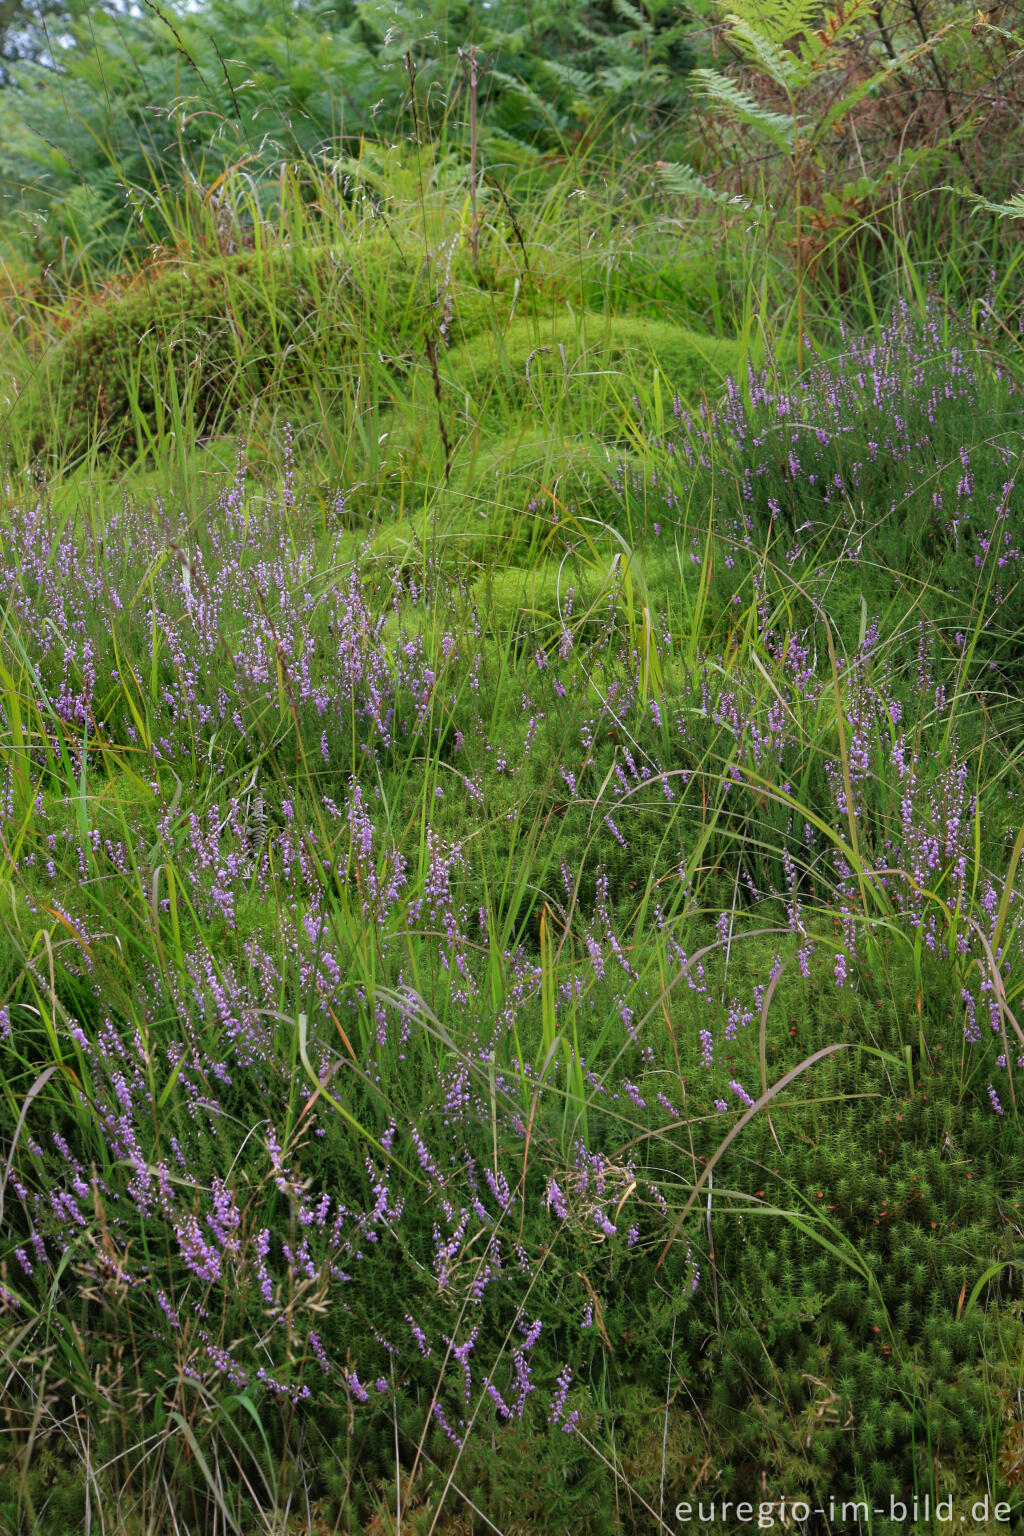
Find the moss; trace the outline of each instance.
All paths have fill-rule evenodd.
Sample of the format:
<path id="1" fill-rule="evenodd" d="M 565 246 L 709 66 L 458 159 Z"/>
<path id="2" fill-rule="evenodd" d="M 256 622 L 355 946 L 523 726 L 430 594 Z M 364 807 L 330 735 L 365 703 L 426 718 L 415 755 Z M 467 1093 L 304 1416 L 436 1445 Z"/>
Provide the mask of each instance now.
<path id="1" fill-rule="evenodd" d="M 1005 1251 L 986 1206 L 1007 1202 L 1018 1175 L 1014 1139 L 985 1103 L 983 1087 L 966 1095 L 954 1069 L 918 1062 L 918 1087 L 895 1101 L 886 1062 L 850 1051 L 818 1063 L 813 1102 L 754 1120 L 722 1166 L 730 1188 L 752 1188 L 778 1210 L 798 1210 L 799 1219 L 745 1226 L 742 1220 L 722 1221 L 715 1237 L 715 1263 L 735 1299 L 736 1321 L 718 1330 L 713 1289 L 701 1290 L 692 1308 L 691 1379 L 699 1379 L 698 1358 L 714 1362 L 705 1391 L 694 1394 L 716 1440 L 738 1466 L 736 1497 L 757 1497 L 755 1478 L 766 1463 L 775 1486 L 853 1499 L 862 1475 L 893 1491 L 935 1475 L 934 1446 L 943 1445 L 943 1472 L 971 1487 L 981 1424 L 998 1422 L 996 1382 L 1002 1362 L 1020 1351 L 1019 1324 L 982 1307 L 962 1316 L 962 1301 L 975 1276 Z M 823 1011 L 806 1008 L 804 1053 L 836 1039 L 836 1026 Z M 912 977 L 896 971 L 887 979 L 895 1029 Z M 870 1013 L 872 1036 L 884 1039 L 888 1021 L 880 1004 Z M 929 1036 L 932 1049 L 943 1044 L 956 1050 L 955 1025 L 945 1041 Z M 964 1153 L 949 1154 L 949 1140 Z"/>
<path id="2" fill-rule="evenodd" d="M 451 489 L 452 519 L 465 554 L 486 568 L 511 562 L 529 564 L 547 554 L 559 555 L 568 537 L 583 548 L 600 534 L 594 523 L 622 526 L 624 515 L 624 462 L 631 459 L 627 452 L 596 442 L 580 442 L 536 432 L 532 425 L 528 431 L 454 465 Z"/>
<path id="3" fill-rule="evenodd" d="M 533 644 L 557 636 L 568 621 L 570 609 L 577 624 L 581 615 L 589 614 L 600 601 L 600 594 L 609 590 L 613 577 L 608 564 L 598 565 L 582 577 L 572 569 L 563 570 L 552 562 L 533 568 L 512 567 L 489 575 L 479 586 L 476 594 L 481 611 L 486 613 L 492 625 L 502 630 L 521 628 Z"/>
<path id="4" fill-rule="evenodd" d="M 716 338 L 657 319 L 584 313 L 543 320 L 515 320 L 496 344 L 493 336 L 476 336 L 451 351 L 446 373 L 453 388 L 470 397 L 476 409 L 495 409 L 505 416 L 529 408 L 544 410 L 570 401 L 586 407 L 591 424 L 595 394 L 599 391 L 614 397 L 615 411 L 620 417 L 632 391 L 622 388 L 632 377 L 650 383 L 657 371 L 663 389 L 695 404 L 705 393 L 716 395 L 727 377 L 742 367 L 743 349 L 737 341 Z"/>
<path id="5" fill-rule="evenodd" d="M 50 351 L 22 393 L 11 430 L 30 453 L 80 453 L 95 446 L 118 452 L 174 427 L 174 393 L 186 422 L 198 431 L 224 427 L 270 389 L 302 401 L 344 382 L 377 380 L 400 379 L 413 365 L 422 366 L 425 331 L 461 339 L 489 324 L 502 298 L 461 282 L 461 267 L 454 262 L 446 286 L 438 263 L 429 261 L 422 249 L 389 244 L 382 235 L 345 251 L 326 247 L 273 249 L 156 271 L 89 311 Z"/>

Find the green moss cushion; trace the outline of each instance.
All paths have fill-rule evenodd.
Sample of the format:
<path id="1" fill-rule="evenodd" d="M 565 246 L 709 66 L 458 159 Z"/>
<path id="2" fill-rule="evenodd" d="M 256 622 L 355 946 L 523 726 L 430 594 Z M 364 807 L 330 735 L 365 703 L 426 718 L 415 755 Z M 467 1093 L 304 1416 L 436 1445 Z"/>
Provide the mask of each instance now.
<path id="1" fill-rule="evenodd" d="M 488 406 L 505 413 L 531 405 L 542 411 L 571 401 L 592 406 L 595 394 L 602 392 L 621 411 L 624 383 L 633 378 L 652 384 L 656 374 L 669 397 L 675 392 L 687 403 L 695 403 L 704 393 L 717 394 L 726 378 L 740 369 L 744 359 L 740 344 L 686 329 L 667 321 L 642 317 L 588 313 L 560 315 L 554 320 L 514 319 L 500 339 L 481 333 L 449 352 L 446 374 L 453 387 L 471 396 L 477 411 Z"/>
<path id="2" fill-rule="evenodd" d="M 404 249 L 382 237 L 347 248 L 281 248 L 154 271 L 141 277 L 126 291 L 99 304 L 48 352 L 21 395 L 12 429 L 32 452 L 79 452 L 96 444 L 119 452 L 135 438 L 142 445 L 181 418 L 199 430 L 226 424 L 270 388 L 309 398 L 314 379 L 322 391 L 371 354 L 376 374 L 390 367 L 398 377 L 423 350 L 425 331 L 437 334 L 439 347 L 473 333 L 503 306 L 501 296 L 466 287 L 441 261 L 426 259 L 424 250 Z"/>

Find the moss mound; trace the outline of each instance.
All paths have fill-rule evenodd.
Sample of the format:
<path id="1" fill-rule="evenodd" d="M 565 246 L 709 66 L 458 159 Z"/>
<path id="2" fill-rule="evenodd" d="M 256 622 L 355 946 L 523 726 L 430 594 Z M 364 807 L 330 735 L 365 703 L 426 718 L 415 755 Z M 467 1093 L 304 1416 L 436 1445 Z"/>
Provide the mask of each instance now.
<path id="1" fill-rule="evenodd" d="M 531 432 L 458 463 L 452 477 L 453 499 L 458 505 L 459 534 L 464 550 L 484 568 L 511 563 L 532 564 L 535 559 L 562 550 L 567 536 L 585 546 L 597 536 L 596 523 L 623 524 L 624 454 L 597 441 L 582 442 Z"/>
<path id="2" fill-rule="evenodd" d="M 53 347 L 23 391 L 10 427 L 31 454 L 83 452 L 95 446 L 121 453 L 134 442 L 143 449 L 179 417 L 196 430 L 224 429 L 270 390 L 299 407 L 357 379 L 372 383 L 380 396 L 427 360 L 425 334 L 436 336 L 438 351 L 479 331 L 507 307 L 499 292 L 461 281 L 464 260 L 446 260 L 380 235 L 347 247 L 278 248 L 154 271 L 93 309 Z"/>
<path id="3" fill-rule="evenodd" d="M 738 372 L 744 360 L 740 343 L 690 330 L 667 321 L 637 316 L 614 316 L 592 313 L 559 316 L 553 320 L 515 319 L 498 342 L 493 336 L 476 335 L 451 351 L 446 373 L 454 389 L 471 399 L 475 410 L 507 415 L 526 410 L 548 413 L 586 406 L 588 421 L 593 425 L 595 396 L 604 393 L 611 414 L 621 418 L 623 403 L 630 400 L 633 380 L 651 385 L 656 374 L 670 409 L 672 393 L 693 404 L 705 394 L 717 394 L 727 377 Z"/>

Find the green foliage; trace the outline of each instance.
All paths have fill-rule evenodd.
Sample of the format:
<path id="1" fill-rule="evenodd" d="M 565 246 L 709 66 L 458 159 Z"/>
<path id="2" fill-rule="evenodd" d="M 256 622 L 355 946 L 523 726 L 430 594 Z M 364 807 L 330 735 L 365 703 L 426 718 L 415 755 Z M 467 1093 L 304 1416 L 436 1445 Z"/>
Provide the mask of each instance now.
<path id="1" fill-rule="evenodd" d="M 1018 877 L 1021 595 L 964 525 L 931 519 L 934 496 L 996 507 L 1016 461 L 1017 395 L 949 324 L 906 369 L 936 393 L 916 414 L 854 393 L 823 443 L 811 373 L 783 409 L 747 361 L 792 361 L 792 253 L 818 281 L 828 262 L 741 179 L 719 192 L 714 217 L 739 229 L 738 251 L 675 219 L 699 172 L 669 167 L 651 192 L 652 135 L 690 70 L 689 21 L 654 5 L 285 10 L 214 0 L 207 9 L 96 21 L 97 44 L 64 56 L 66 108 L 38 70 L 25 73 L 26 99 L 0 98 L 9 184 L 44 169 L 61 201 L 32 192 L 30 237 L 6 272 L 11 455 L 45 454 L 56 479 L 5 479 L 0 648 L 0 1117 L 5 1125 L 0 1340 L 6 1375 L 0 1514 L 5 1529 L 252 1530 L 271 1524 L 357 1532 L 661 1532 L 657 1513 L 693 1497 L 836 1499 L 1020 1494 L 1021 1386 L 1019 1067 L 1012 1022 L 1024 991 Z M 947 58 L 900 22 L 884 79 L 863 11 L 793 4 L 740 7 L 726 34 L 742 73 L 698 76 L 726 106 L 748 159 L 754 133 L 783 155 L 817 241 L 862 222 L 888 183 L 831 176 L 843 125 Z M 602 192 L 583 157 L 551 164 L 614 114 L 640 147 Z M 481 50 L 480 144 L 471 176 L 466 138 L 468 76 L 451 43 Z M 532 1318 L 538 1318 L 521 1416 L 501 1412 Z M 211 1260 L 189 1252 L 188 1212 L 209 1245 L 228 1193 L 238 1217 Z M 400 870 L 404 881 L 385 920 L 368 894 Z M 794 1076 L 740 1129 L 740 1101 Z M 317 1199 L 352 1239 L 328 1251 Z M 82 1226 L 49 1199 L 67 1185 L 82 1208 Z M 263 1233 L 274 1236 L 268 1297 L 258 1259 Z M 330 139 L 336 160 L 289 162 Z M 849 321 L 834 290 L 820 327 Z M 705 435 L 717 407 L 736 430 Z M 129 1156 L 111 1152 L 133 1115 Z"/>
<path id="2" fill-rule="evenodd" d="M 323 3 L 282 8 L 265 0 L 209 0 L 199 9 L 169 3 L 112 14 L 93 6 L 52 35 L 55 68 L 27 62 L 12 68 L 18 89 L 0 91 L 0 206 L 22 226 L 40 259 L 63 264 L 67 236 L 87 270 L 107 270 L 126 248 L 139 259 L 147 244 L 174 242 L 167 207 L 216 185 L 231 167 L 243 168 L 262 207 L 271 205 L 280 162 L 326 155 L 328 165 L 357 152 L 364 139 L 467 142 L 465 99 L 453 113 L 463 81 L 458 49 L 476 48 L 481 62 L 480 143 L 493 160 L 522 155 L 529 161 L 585 134 L 596 135 L 611 116 L 642 124 L 679 103 L 692 56 L 688 22 L 668 9 L 532 3 L 483 8 L 439 0 L 425 12 L 398 4 Z"/>
<path id="3" fill-rule="evenodd" d="M 759 72 L 781 97 L 785 111 L 772 111 L 727 75 L 711 68 L 695 71 L 693 78 L 698 90 L 734 124 L 755 132 L 782 156 L 786 164 L 786 207 L 780 235 L 792 247 L 796 272 L 798 366 L 802 365 L 805 328 L 805 285 L 808 266 L 805 231 L 814 180 L 824 173 L 833 134 L 841 132 L 845 120 L 891 73 L 906 69 L 922 48 L 886 58 L 881 68 L 837 85 L 826 104 L 820 102 L 821 82 L 830 75 L 841 82 L 846 45 L 861 40 L 866 29 L 877 24 L 877 13 L 863 0 L 822 12 L 819 5 L 782 2 L 775 7 L 743 3 L 728 19 L 727 39 L 747 67 Z M 762 212 L 774 232 L 780 223 L 766 198 Z M 876 195 L 892 173 L 886 170 L 878 184 L 870 184 L 867 195 Z"/>
<path id="4" fill-rule="evenodd" d="M 798 345 L 820 298 L 827 312 L 835 296 L 865 285 L 872 305 L 894 275 L 919 301 L 929 283 L 941 288 L 950 274 L 980 295 L 992 269 L 1013 258 L 1006 235 L 980 235 L 970 210 L 1013 211 L 1014 172 L 1003 148 L 1016 138 L 1004 117 L 1020 99 L 1024 54 L 1008 50 L 1008 36 L 979 13 L 938 0 L 889 0 L 880 6 L 861 0 L 833 7 L 779 2 L 720 6 L 723 51 L 715 66 L 693 71 L 690 82 L 711 109 L 711 124 L 690 140 L 687 165 L 674 156 L 657 169 L 674 194 L 712 204 L 723 245 L 748 244 L 752 226 L 760 226 L 765 250 L 790 264 L 796 278 Z M 966 202 L 944 195 L 956 189 L 966 194 Z M 804 306 L 805 287 L 817 302 Z"/>

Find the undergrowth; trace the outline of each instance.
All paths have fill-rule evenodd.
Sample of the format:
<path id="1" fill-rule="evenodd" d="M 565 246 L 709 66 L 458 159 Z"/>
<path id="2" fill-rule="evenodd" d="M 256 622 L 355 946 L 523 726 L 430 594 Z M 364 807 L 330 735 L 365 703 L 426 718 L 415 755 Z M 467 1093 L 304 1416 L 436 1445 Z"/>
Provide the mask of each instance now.
<path id="1" fill-rule="evenodd" d="M 1021 550 L 1014 526 L 1022 443 L 1012 256 L 979 285 L 980 252 L 953 242 L 975 305 L 876 223 L 845 245 L 850 212 L 824 203 L 823 249 L 793 253 L 784 220 L 756 219 L 726 191 L 702 214 L 641 156 L 498 163 L 444 106 L 445 133 L 429 144 L 349 143 L 333 177 L 312 153 L 268 181 L 234 166 L 213 191 L 155 183 L 147 217 L 167 240 L 145 262 L 126 240 L 116 274 L 83 248 L 42 269 L 5 265 L 4 470 L 0 524 L 0 1205 L 1 1527 L 17 1531 L 595 1532 L 683 1530 L 699 1504 L 711 1529 L 871 1530 L 942 1527 L 941 1501 L 974 1530 L 1006 1529 L 1023 1499 L 1021 1258 Z M 411 46 L 406 69 L 416 138 L 430 122 Z M 624 13 L 646 47 L 675 34 Z M 806 333 L 794 331 L 793 254 Z"/>

